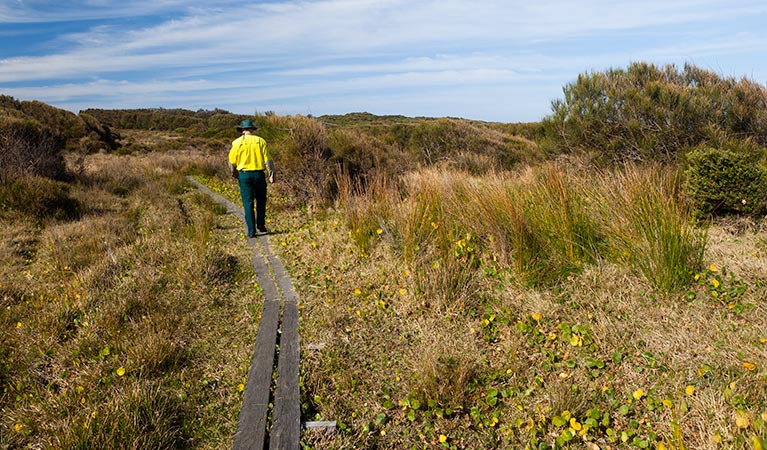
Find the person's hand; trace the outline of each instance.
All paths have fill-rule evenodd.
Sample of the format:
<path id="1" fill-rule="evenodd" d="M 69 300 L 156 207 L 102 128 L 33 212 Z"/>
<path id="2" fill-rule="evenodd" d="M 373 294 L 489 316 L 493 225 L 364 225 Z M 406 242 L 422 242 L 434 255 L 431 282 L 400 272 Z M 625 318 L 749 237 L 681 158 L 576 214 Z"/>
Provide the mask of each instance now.
<path id="1" fill-rule="evenodd" d="M 273 185 L 274 181 L 274 174 L 270 174 L 269 176 L 269 180 Z"/>

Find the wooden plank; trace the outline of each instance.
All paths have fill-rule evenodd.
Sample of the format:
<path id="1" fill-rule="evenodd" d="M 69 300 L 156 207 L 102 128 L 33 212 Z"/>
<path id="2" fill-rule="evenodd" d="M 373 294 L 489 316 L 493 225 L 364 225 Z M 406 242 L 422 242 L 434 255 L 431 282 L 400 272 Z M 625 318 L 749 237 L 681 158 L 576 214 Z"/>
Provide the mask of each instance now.
<path id="1" fill-rule="evenodd" d="M 302 428 L 308 430 L 319 430 L 329 432 L 331 433 L 335 431 L 337 425 L 337 421 L 311 421 L 302 423 Z"/>
<path id="2" fill-rule="evenodd" d="M 263 257 L 257 254 L 254 258 L 254 266 L 259 285 L 262 289 L 264 300 L 264 307 L 250 367 L 233 446 L 233 450 L 261 450 L 265 449 L 268 410 L 280 309 L 280 298 Z"/>
<path id="3" fill-rule="evenodd" d="M 298 300 L 295 290 L 282 262 L 270 249 L 268 235 L 256 238 L 263 250 L 254 258 L 254 268 L 264 296 L 264 308 L 246 385 L 233 448 L 237 450 L 264 450 L 266 441 L 267 414 L 277 332 L 279 326 L 280 290 L 284 299 L 277 369 L 278 375 L 274 397 L 271 432 L 269 439 L 269 450 L 298 450 L 300 446 L 300 402 L 299 371 L 300 356 Z M 188 176 L 189 181 L 244 221 L 243 209 Z M 274 281 L 269 272 L 270 267 L 274 275 Z M 256 242 L 249 238 L 251 245 Z"/>
<path id="4" fill-rule="evenodd" d="M 300 393 L 299 380 L 300 346 L 298 329 L 299 325 L 299 316 L 297 304 L 297 295 L 290 279 L 281 261 L 271 250 L 268 236 L 260 236 L 258 241 L 274 274 L 275 281 L 281 292 L 284 300 L 281 327 L 280 347 L 278 359 L 278 375 L 274 398 L 274 407 L 272 425 L 270 436 L 270 450 L 297 450 L 300 446 Z"/>
<path id="5" fill-rule="evenodd" d="M 298 331 L 298 309 L 295 301 L 285 301 L 283 308 L 278 366 L 278 376 L 274 399 L 273 421 L 270 436 L 270 450 L 299 450 L 300 440 L 299 360 L 300 354 Z"/>

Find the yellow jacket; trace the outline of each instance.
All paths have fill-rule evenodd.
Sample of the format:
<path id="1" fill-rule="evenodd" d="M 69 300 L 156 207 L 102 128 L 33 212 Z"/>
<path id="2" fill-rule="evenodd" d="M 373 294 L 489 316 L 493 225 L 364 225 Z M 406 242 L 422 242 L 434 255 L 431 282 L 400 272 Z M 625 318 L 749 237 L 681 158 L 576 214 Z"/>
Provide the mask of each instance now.
<path id="1" fill-rule="evenodd" d="M 267 147 L 266 141 L 261 137 L 251 134 L 244 134 L 232 142 L 232 146 L 228 157 L 230 162 L 238 171 L 267 170 L 271 173 L 273 165 Z"/>

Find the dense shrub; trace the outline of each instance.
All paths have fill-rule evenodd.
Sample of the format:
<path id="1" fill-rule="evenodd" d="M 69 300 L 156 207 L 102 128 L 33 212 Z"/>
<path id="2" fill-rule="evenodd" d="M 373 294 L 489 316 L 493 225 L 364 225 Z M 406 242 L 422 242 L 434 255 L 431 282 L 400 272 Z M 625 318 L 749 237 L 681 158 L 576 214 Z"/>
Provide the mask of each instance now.
<path id="1" fill-rule="evenodd" d="M 43 220 L 48 218 L 63 219 L 74 219 L 79 217 L 81 212 L 80 203 L 69 195 L 70 188 L 68 184 L 36 176 L 23 176 L 0 184 L 0 216 L 15 215 L 27 216 L 37 220 Z"/>
<path id="2" fill-rule="evenodd" d="M 687 154 L 687 189 L 699 219 L 729 215 L 742 215 L 757 217 L 767 214 L 767 168 L 764 164 L 764 150 L 743 142 L 728 144 L 721 148 L 714 148 L 706 146 L 700 146 Z"/>
<path id="3" fill-rule="evenodd" d="M 66 165 L 62 154 L 65 144 L 65 139 L 59 134 L 33 120 L 0 117 L 0 175 L 2 179 L 33 175 L 59 179 L 65 178 L 66 173 Z"/>
<path id="4" fill-rule="evenodd" d="M 532 142 L 517 138 L 513 138 L 499 131 L 484 127 L 480 127 L 466 121 L 451 119 L 440 119 L 431 121 L 424 121 L 413 127 L 405 147 L 412 161 L 429 166 L 442 162 L 465 168 L 472 168 L 471 160 L 477 161 L 476 155 L 481 155 L 489 157 L 490 167 L 478 168 L 480 172 L 485 172 L 490 169 L 509 169 L 535 152 L 535 146 Z M 468 161 L 463 161 L 462 155 L 472 155 Z"/>
<path id="5" fill-rule="evenodd" d="M 105 150 L 113 150 L 119 147 L 118 141 L 119 137 L 108 127 L 104 125 L 96 118 L 87 114 L 81 114 L 77 115 L 69 111 L 57 108 L 38 101 L 19 101 L 7 96 L 0 96 L 0 121 L 7 122 L 14 120 L 35 122 L 38 129 L 46 129 L 47 134 L 62 140 L 64 149 L 89 153 Z"/>
<path id="6" fill-rule="evenodd" d="M 327 135 L 325 127 L 317 120 L 301 116 L 292 116 L 280 117 L 272 116 L 269 125 L 258 130 L 258 134 L 265 138 L 270 146 L 273 158 L 279 163 L 278 170 L 278 179 L 287 189 L 293 199 L 300 203 L 321 202 L 329 200 L 335 193 L 333 177 L 334 167 L 330 161 L 331 152 L 327 144 Z M 280 129 L 288 131 L 281 133 L 275 133 Z"/>
<path id="7" fill-rule="evenodd" d="M 59 134 L 66 140 L 76 141 L 87 133 L 86 124 L 81 120 L 72 112 L 51 106 L 39 101 L 22 101 L 20 104 L 20 110 L 28 117 L 33 118 L 45 127 L 50 128 L 57 134 Z"/>
<path id="8" fill-rule="evenodd" d="M 767 145 L 767 88 L 746 79 L 722 78 L 713 73 L 688 64 L 680 71 L 673 64 L 661 67 L 644 63 L 634 63 L 625 70 L 619 69 L 580 75 L 577 80 L 564 88 L 564 99 L 552 103 L 553 114 L 544 120 L 546 135 L 542 145 L 551 153 L 588 153 L 601 162 L 675 161 L 682 150 L 704 143 L 748 136 L 760 145 Z"/>

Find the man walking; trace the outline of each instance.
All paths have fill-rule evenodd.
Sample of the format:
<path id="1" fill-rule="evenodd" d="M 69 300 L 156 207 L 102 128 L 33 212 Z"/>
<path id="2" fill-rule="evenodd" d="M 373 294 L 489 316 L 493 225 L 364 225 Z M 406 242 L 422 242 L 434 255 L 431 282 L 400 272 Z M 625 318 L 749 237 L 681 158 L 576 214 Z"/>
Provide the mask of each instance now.
<path id="1" fill-rule="evenodd" d="M 266 176 L 268 171 L 269 182 L 274 183 L 275 172 L 274 164 L 269 155 L 266 142 L 263 138 L 253 134 L 257 127 L 251 120 L 247 119 L 242 121 L 237 130 L 243 134 L 233 141 L 228 157 L 233 177 L 238 179 L 239 188 L 243 204 L 247 229 L 247 236 L 250 238 L 267 233 L 265 222 L 265 211 L 267 196 L 267 189 Z M 254 201 L 255 203 L 255 216 L 254 213 Z"/>

